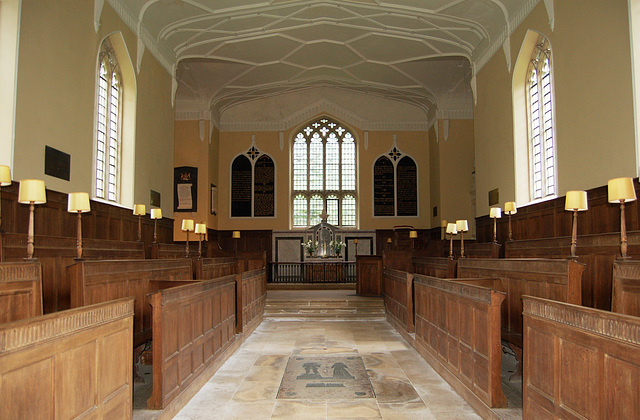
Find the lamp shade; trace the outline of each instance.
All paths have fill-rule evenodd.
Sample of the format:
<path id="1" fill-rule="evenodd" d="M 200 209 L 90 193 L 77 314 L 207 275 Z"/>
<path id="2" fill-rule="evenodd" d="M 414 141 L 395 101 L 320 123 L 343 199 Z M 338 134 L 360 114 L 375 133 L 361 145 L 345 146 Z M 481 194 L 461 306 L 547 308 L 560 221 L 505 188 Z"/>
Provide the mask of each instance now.
<path id="1" fill-rule="evenodd" d="M 0 165 L 0 186 L 7 186 L 11 184 L 11 175 L 9 166 L 4 165 Z"/>
<path id="2" fill-rule="evenodd" d="M 155 209 L 150 209 L 150 218 L 153 219 L 162 219 L 162 210 L 159 208 L 153 208 Z"/>
<path id="3" fill-rule="evenodd" d="M 81 212 L 88 212 L 91 210 L 90 207 L 89 194 L 85 192 L 73 192 L 68 194 L 68 212 L 80 213 Z"/>
<path id="4" fill-rule="evenodd" d="M 207 228 L 206 224 L 202 223 L 197 223 L 195 226 L 195 233 L 198 234 L 206 234 L 207 230 Z"/>
<path id="5" fill-rule="evenodd" d="M 35 204 L 42 204 L 46 203 L 46 192 L 44 180 L 26 179 L 20 181 L 19 191 L 18 198 L 18 202 L 22 204 L 29 204 L 32 202 Z"/>
<path id="6" fill-rule="evenodd" d="M 387 238 L 387 242 L 386 240 L 387 243 L 392 243 L 392 239 L 391 238 Z"/>
<path id="7" fill-rule="evenodd" d="M 441 222 L 441 226 L 442 228 L 446 228 L 448 225 L 448 221 L 446 219 L 442 219 Z"/>
<path id="8" fill-rule="evenodd" d="M 493 207 L 491 208 L 490 209 L 490 218 L 501 218 L 502 212 L 501 208 L 499 207 Z"/>
<path id="9" fill-rule="evenodd" d="M 194 220 L 190 219 L 186 219 L 182 220 L 182 225 L 181 230 L 184 231 L 194 231 Z"/>
<path id="10" fill-rule="evenodd" d="M 508 215 L 512 215 L 517 213 L 517 207 L 515 202 L 511 201 L 512 202 L 506 202 L 504 206 L 504 213 Z"/>
<path id="11" fill-rule="evenodd" d="M 459 232 L 464 232 L 468 231 L 468 221 L 466 220 L 456 220 L 456 230 Z"/>
<path id="12" fill-rule="evenodd" d="M 446 233 L 453 234 L 453 235 L 457 234 L 456 225 L 456 223 L 448 223 Z"/>
<path id="13" fill-rule="evenodd" d="M 587 192 L 585 191 L 569 191 L 566 193 L 565 206 L 565 210 L 571 211 L 576 210 L 580 211 L 584 211 L 588 209 Z"/>
<path id="14" fill-rule="evenodd" d="M 135 215 L 145 215 L 146 213 L 146 206 L 143 204 L 134 204 L 133 213 Z"/>
<path id="15" fill-rule="evenodd" d="M 232 234 L 232 238 L 237 239 L 239 239 L 241 236 L 240 231 L 233 231 Z"/>
<path id="16" fill-rule="evenodd" d="M 411 230 L 409 233 L 409 238 L 414 239 L 418 237 L 417 232 L 416 230 Z"/>
<path id="17" fill-rule="evenodd" d="M 611 203 L 617 203 L 623 200 L 627 202 L 636 200 L 636 196 L 632 178 L 623 177 L 619 178 L 612 179 L 608 181 L 608 201 Z"/>

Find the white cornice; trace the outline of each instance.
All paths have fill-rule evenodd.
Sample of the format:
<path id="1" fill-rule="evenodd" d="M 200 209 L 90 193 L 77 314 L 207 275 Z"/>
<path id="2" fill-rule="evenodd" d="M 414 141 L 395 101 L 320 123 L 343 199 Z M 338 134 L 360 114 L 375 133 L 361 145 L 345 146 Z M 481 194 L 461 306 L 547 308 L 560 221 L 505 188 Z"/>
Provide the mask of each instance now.
<path id="1" fill-rule="evenodd" d="M 454 109 L 450 110 L 445 109 L 437 111 L 437 119 L 461 120 L 475 119 L 474 118 L 473 110 L 456 110 Z"/>

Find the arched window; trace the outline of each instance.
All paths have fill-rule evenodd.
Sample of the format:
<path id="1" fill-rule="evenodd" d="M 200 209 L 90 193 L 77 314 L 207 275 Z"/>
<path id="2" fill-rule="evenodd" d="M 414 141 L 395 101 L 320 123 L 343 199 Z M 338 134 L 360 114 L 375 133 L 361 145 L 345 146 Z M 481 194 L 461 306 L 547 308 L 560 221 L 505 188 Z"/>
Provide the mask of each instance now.
<path id="1" fill-rule="evenodd" d="M 122 88 L 122 77 L 116 56 L 109 39 L 105 39 L 101 45 L 98 70 L 97 103 L 96 107 L 97 119 L 96 135 L 95 176 L 95 196 L 110 201 L 119 202 L 119 189 L 121 154 Z"/>
<path id="2" fill-rule="evenodd" d="M 355 227 L 357 222 L 356 159 L 355 139 L 350 132 L 337 123 L 327 118 L 321 118 L 302 129 L 295 136 L 293 144 L 293 163 L 292 222 L 294 227 L 307 227 L 320 223 L 320 214 L 326 211 L 328 215 L 328 223 L 346 227 Z"/>
<path id="3" fill-rule="evenodd" d="M 553 116 L 553 90 L 551 70 L 551 52 L 548 40 L 540 34 L 533 50 L 527 72 L 525 90 L 526 88 L 528 127 L 530 181 L 530 199 L 535 200 L 556 195 L 556 159 Z"/>

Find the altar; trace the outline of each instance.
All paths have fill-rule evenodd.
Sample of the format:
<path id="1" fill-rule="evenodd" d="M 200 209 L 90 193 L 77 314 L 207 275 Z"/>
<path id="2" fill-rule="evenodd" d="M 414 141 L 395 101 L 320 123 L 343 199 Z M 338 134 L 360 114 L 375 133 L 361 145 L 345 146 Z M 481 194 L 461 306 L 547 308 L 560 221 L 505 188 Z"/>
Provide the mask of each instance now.
<path id="1" fill-rule="evenodd" d="M 318 216 L 322 219 L 320 223 L 308 229 L 305 234 L 306 239 L 303 243 L 306 249 L 304 256 L 304 262 L 341 262 L 345 261 L 342 250 L 346 244 L 343 241 L 343 236 L 339 228 L 328 223 L 328 214 L 324 212 Z"/>

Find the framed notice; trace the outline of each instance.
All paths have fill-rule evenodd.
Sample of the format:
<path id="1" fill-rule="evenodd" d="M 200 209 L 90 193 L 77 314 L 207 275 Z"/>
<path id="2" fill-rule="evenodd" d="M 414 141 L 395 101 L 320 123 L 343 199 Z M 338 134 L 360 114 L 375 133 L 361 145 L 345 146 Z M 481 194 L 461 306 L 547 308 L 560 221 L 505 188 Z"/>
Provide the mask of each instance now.
<path id="1" fill-rule="evenodd" d="M 217 215 L 218 197 L 218 192 L 217 187 L 213 184 L 211 184 L 211 200 L 210 211 L 212 215 Z"/>
<path id="2" fill-rule="evenodd" d="M 197 212 L 197 206 L 198 168 L 185 166 L 174 168 L 174 212 Z"/>

